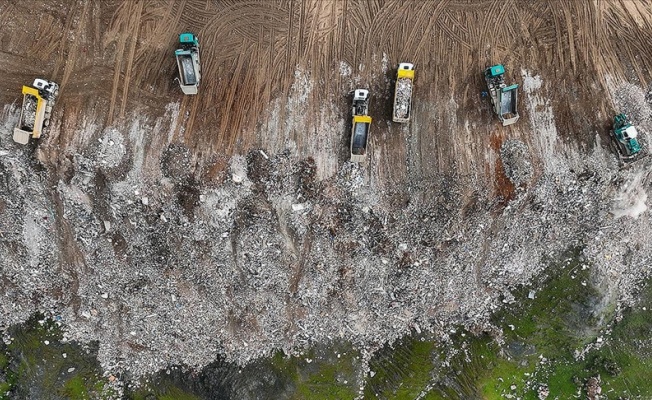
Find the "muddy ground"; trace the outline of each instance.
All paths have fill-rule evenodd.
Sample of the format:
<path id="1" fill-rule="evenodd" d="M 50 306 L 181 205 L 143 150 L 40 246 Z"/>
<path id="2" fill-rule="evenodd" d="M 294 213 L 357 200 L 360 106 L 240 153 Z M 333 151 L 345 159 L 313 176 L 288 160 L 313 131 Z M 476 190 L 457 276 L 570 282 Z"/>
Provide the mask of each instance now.
<path id="1" fill-rule="evenodd" d="M 174 363 L 205 365 L 221 353 L 243 364 L 278 347 L 294 353 L 313 342 L 345 337 L 369 352 L 413 329 L 445 332 L 447 322 L 462 322 L 488 330 L 486 314 L 509 298 L 510 288 L 535 276 L 549 258 L 571 246 L 582 246 L 604 290 L 628 302 L 630 289 L 649 269 L 649 214 L 644 212 L 649 189 L 648 160 L 621 171 L 607 140 L 613 113 L 627 111 L 644 135 L 652 129 L 648 89 L 652 59 L 652 3 L 645 1 L 322 1 L 28 1 L 0 2 L 0 102 L 3 106 L 0 128 L 0 254 L 3 324 L 9 325 L 38 310 L 63 318 L 73 339 L 100 340 L 99 358 L 106 369 L 127 369 L 138 375 Z M 20 88 L 40 76 L 62 85 L 50 130 L 40 141 L 21 148 L 10 140 L 20 109 Z M 497 63 L 505 64 L 508 82 L 519 83 L 519 123 L 502 128 L 483 96 L 482 68 Z M 372 124 L 367 165 L 348 164 L 351 89 L 370 88 Z M 198 34 L 202 53 L 202 81 L 198 96 L 183 96 L 176 82 L 175 45 L 183 30 Z M 408 125 L 391 124 L 392 93 L 396 64 L 407 61 L 416 64 L 412 122 Z"/>

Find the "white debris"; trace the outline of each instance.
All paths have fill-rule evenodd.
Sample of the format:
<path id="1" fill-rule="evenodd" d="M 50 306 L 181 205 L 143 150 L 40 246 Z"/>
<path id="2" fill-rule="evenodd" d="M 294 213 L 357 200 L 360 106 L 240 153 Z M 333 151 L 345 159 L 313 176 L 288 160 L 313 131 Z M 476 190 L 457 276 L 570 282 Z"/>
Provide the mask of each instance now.
<path id="1" fill-rule="evenodd" d="M 412 93 L 412 79 L 406 78 L 398 78 L 396 85 L 396 97 L 395 101 L 394 116 L 397 118 L 404 118 L 408 117 L 409 110 Z"/>

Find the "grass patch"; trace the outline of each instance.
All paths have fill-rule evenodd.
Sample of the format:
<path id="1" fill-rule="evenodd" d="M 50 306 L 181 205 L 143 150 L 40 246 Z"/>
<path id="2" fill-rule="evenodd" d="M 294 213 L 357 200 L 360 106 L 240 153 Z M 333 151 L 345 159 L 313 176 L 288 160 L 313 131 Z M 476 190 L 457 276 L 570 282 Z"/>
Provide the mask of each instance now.
<path id="1" fill-rule="evenodd" d="M 359 355 L 348 344 L 332 344 L 328 346 L 318 346 L 312 349 L 304 357 L 276 358 L 276 367 L 287 373 L 287 377 L 291 379 L 294 393 L 290 395 L 290 399 L 353 399 L 356 395 L 358 360 Z M 278 352 L 277 357 L 283 355 Z"/>
<path id="2" fill-rule="evenodd" d="M 585 361 L 575 362 L 574 351 L 596 338 L 610 316 L 605 314 L 610 308 L 604 308 L 601 294 L 592 283 L 589 266 L 583 262 L 580 249 L 571 249 L 562 258 L 562 262 L 552 263 L 545 274 L 530 286 L 517 288 L 513 293 L 515 301 L 496 313 L 491 321 L 504 330 L 504 345 L 500 346 L 488 335 L 474 337 L 460 333 L 453 335 L 450 348 L 462 350 L 451 356 L 446 348 L 439 349 L 439 359 L 449 361 L 438 368 L 432 381 L 434 385 L 428 398 L 503 399 L 507 394 L 524 399 L 537 399 L 537 390 L 539 383 L 549 384 L 550 392 L 562 398 L 570 397 L 576 394 L 579 386 L 592 374 Z M 530 298 L 530 291 L 535 291 L 534 299 Z M 642 325 L 642 331 L 648 328 Z"/>
<path id="3" fill-rule="evenodd" d="M 10 360 L 5 368 L 6 375 L 11 377 L 14 383 L 10 388 L 12 395 L 17 398 L 23 398 L 27 396 L 34 398 L 48 398 L 56 395 L 71 399 L 78 399 L 101 398 L 105 383 L 99 363 L 96 357 L 97 348 L 93 345 L 81 346 L 75 343 L 61 343 L 62 333 L 60 328 L 54 321 L 44 319 L 42 315 L 35 315 L 24 323 L 10 328 L 9 332 L 13 340 L 6 348 Z"/>
<path id="4" fill-rule="evenodd" d="M 370 362 L 370 369 L 376 374 L 367 380 L 365 391 L 365 398 L 400 399 L 413 399 L 421 393 L 432 379 L 432 375 L 435 368 L 435 359 L 437 355 L 435 345 L 432 341 L 422 340 L 418 338 L 413 337 L 404 339 L 393 346 L 387 346 L 379 351 Z"/>
<path id="5" fill-rule="evenodd" d="M 63 390 L 63 394 L 68 398 L 72 400 L 76 400 L 89 399 L 89 393 L 87 389 L 83 378 L 78 375 L 68 380 L 65 384 Z"/>

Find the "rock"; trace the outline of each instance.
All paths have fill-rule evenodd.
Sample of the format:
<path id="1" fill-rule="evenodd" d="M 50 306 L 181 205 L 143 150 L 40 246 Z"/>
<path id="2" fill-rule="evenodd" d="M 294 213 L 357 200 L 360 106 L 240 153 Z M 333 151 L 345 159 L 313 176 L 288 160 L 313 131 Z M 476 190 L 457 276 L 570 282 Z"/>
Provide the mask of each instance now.
<path id="1" fill-rule="evenodd" d="M 587 395 L 587 400 L 599 400 L 601 392 L 601 380 L 599 374 L 598 376 L 587 379 L 585 386 L 585 388 Z"/>
<path id="2" fill-rule="evenodd" d="M 544 384 L 540 384 L 538 388 L 538 399 L 541 400 L 546 400 L 550 393 L 548 386 L 549 385 Z"/>
<path id="3" fill-rule="evenodd" d="M 71 367 L 66 370 L 70 373 L 75 371 L 75 367 Z"/>

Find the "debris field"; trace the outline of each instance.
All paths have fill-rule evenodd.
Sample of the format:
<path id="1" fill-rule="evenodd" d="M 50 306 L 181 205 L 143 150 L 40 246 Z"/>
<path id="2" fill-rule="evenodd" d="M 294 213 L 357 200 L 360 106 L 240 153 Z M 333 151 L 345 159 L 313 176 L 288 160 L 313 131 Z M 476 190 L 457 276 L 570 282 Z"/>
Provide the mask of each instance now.
<path id="1" fill-rule="evenodd" d="M 4 73 L 0 91 L 0 323 L 4 328 L 40 311 L 62 323 L 68 340 L 99 341 L 99 358 L 105 370 L 140 376 L 176 363 L 201 368 L 221 354 L 241 365 L 279 349 L 296 355 L 315 342 L 350 341 L 367 356 L 385 344 L 411 332 L 431 332 L 445 340 L 454 324 L 493 332 L 488 316 L 502 304 L 512 302 L 511 288 L 527 282 L 569 247 L 580 247 L 598 285 L 624 306 L 634 303 L 637 284 L 648 275 L 652 248 L 650 214 L 647 210 L 652 156 L 622 170 L 607 140 L 613 114 L 627 112 L 643 138 L 652 133 L 649 87 L 652 52 L 649 44 L 652 7 L 644 2 L 554 0 L 531 2 L 471 1 L 355 1 L 175 2 L 33 1 L 29 10 L 12 1 L 0 3 L 0 64 Z M 39 76 L 60 83 L 60 91 L 47 134 L 26 146 L 16 145 L 10 137 L 20 115 L 21 87 Z M 510 72 L 509 81 L 519 83 L 519 122 L 502 128 L 483 96 L 483 69 L 501 61 Z M 174 80 L 177 72 L 173 51 L 179 33 L 187 30 L 197 32 L 202 41 L 202 81 L 197 96 L 183 96 Z M 349 163 L 351 89 L 370 87 L 372 120 L 366 167 Z M 410 125 L 391 124 L 395 66 L 406 59 L 417 67 Z"/>

